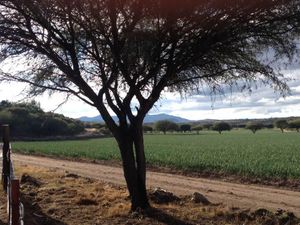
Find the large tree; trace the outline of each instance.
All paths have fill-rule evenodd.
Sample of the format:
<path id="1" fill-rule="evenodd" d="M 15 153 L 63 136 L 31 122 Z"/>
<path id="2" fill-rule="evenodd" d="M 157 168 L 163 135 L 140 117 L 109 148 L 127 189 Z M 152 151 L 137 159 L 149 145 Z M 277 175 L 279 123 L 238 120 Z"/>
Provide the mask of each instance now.
<path id="1" fill-rule="evenodd" d="M 295 40 L 299 27 L 299 0 L 161 0 L 0 0 L 0 45 L 1 61 L 18 63 L 16 70 L 3 72 L 1 79 L 5 81 L 18 81 L 30 84 L 30 94 L 35 95 L 48 91 L 53 92 L 57 91 L 74 95 L 90 105 L 96 107 L 117 141 L 122 156 L 124 173 L 132 203 L 132 209 L 149 207 L 146 191 L 146 173 L 142 124 L 145 116 L 157 101 L 163 91 L 196 91 L 203 85 L 208 85 L 212 92 L 219 90 L 226 84 L 230 86 L 240 86 L 242 90 L 250 88 L 254 83 L 266 82 L 279 91 L 287 90 L 285 79 L 273 66 L 273 60 L 280 58 L 291 60 L 296 48 Z M 111 111 L 120 119 L 117 123 L 111 118 Z M 266 60 L 268 56 L 273 59 Z"/>
<path id="2" fill-rule="evenodd" d="M 280 119 L 276 121 L 275 122 L 275 126 L 280 129 L 282 133 L 284 133 L 284 129 L 288 128 L 289 126 L 289 125 L 286 119 Z"/>
<path id="3" fill-rule="evenodd" d="M 288 124 L 289 124 L 289 128 L 297 129 L 295 130 L 298 132 L 300 132 L 300 119 L 296 119 L 296 120 L 289 121 Z"/>
<path id="4" fill-rule="evenodd" d="M 258 122 L 248 122 L 245 127 L 247 129 L 251 130 L 253 133 L 254 134 L 259 130 L 263 129 L 264 127 L 264 125 L 262 123 Z"/>
<path id="5" fill-rule="evenodd" d="M 230 124 L 226 122 L 217 122 L 213 125 L 212 130 L 218 131 L 220 135 L 223 131 L 230 131 L 232 128 Z"/>

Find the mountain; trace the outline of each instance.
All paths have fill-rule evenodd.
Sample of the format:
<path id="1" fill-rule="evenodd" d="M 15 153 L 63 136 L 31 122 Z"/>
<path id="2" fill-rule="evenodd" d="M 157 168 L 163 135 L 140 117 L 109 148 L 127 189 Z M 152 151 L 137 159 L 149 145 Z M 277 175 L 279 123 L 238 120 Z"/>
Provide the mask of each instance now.
<path id="1" fill-rule="evenodd" d="M 186 123 L 191 122 L 190 120 L 176 116 L 174 116 L 166 114 L 158 114 L 154 115 L 147 115 L 144 120 L 144 123 L 154 123 L 161 120 L 168 120 L 177 123 Z M 97 116 L 93 117 L 80 117 L 79 120 L 85 122 L 94 122 L 103 123 L 104 121 L 101 116 Z M 117 117 L 115 116 L 112 118 L 116 121 L 117 121 Z"/>
<path id="2" fill-rule="evenodd" d="M 185 123 L 192 122 L 189 120 L 181 117 L 175 116 L 174 116 L 166 114 L 157 114 L 155 115 L 147 115 L 144 120 L 144 123 L 152 123 L 162 120 L 167 120 L 177 123 Z"/>

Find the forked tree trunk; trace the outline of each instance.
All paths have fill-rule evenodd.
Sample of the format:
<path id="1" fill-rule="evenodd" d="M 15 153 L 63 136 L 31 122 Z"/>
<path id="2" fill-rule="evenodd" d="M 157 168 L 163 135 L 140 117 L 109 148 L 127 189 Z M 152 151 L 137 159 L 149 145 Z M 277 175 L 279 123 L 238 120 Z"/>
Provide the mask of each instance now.
<path id="1" fill-rule="evenodd" d="M 120 137 L 117 139 L 121 154 L 123 165 L 124 174 L 126 182 L 129 192 L 131 200 L 131 210 L 134 211 L 138 209 L 145 209 L 149 207 L 149 203 L 147 195 L 146 186 L 146 169 L 145 160 L 143 139 L 142 126 L 137 130 L 133 129 L 127 130 L 127 129 L 122 131 Z"/>

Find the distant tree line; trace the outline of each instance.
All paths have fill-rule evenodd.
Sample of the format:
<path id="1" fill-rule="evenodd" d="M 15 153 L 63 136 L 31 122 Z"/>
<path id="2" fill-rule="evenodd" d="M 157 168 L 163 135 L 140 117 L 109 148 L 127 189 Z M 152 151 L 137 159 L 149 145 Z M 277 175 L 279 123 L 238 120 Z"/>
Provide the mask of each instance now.
<path id="1" fill-rule="evenodd" d="M 246 123 L 242 124 L 243 123 L 235 124 L 233 125 L 227 122 L 223 121 L 219 121 L 214 123 L 196 124 L 178 124 L 174 122 L 167 120 L 163 120 L 159 121 L 154 124 L 148 124 L 143 126 L 144 133 L 151 133 L 154 131 L 161 132 L 165 134 L 168 132 L 183 132 L 181 133 L 195 132 L 198 134 L 203 130 L 211 130 L 216 131 L 220 134 L 225 131 L 229 131 L 233 129 L 233 128 L 240 129 L 242 128 L 250 130 L 254 135 L 258 131 L 264 129 L 270 129 L 277 128 L 281 130 L 283 133 L 285 129 L 297 130 L 295 131 L 300 132 L 300 119 L 284 120 L 286 119 L 277 119 L 273 124 L 269 122 L 264 123 L 256 120 L 250 121 Z"/>
<path id="2" fill-rule="evenodd" d="M 26 103 L 15 103 L 7 101 L 0 101 L 0 124 L 9 124 L 11 129 L 11 134 L 14 136 L 39 137 L 48 136 L 71 135 L 79 134 L 84 131 L 84 127 L 83 123 L 78 120 L 66 117 L 60 114 L 49 112 L 44 112 L 40 106 L 37 102 L 33 101 Z"/>
<path id="3" fill-rule="evenodd" d="M 280 129 L 282 133 L 283 133 L 285 129 L 295 129 L 298 133 L 300 129 L 300 119 L 291 120 L 289 121 L 284 119 L 280 119 L 275 122 L 275 126 Z"/>
<path id="4" fill-rule="evenodd" d="M 195 132 L 199 135 L 199 132 L 206 129 L 207 130 L 215 130 L 219 132 L 220 133 L 223 131 L 227 130 L 231 130 L 231 126 L 227 123 L 223 122 L 212 124 L 206 124 L 202 125 L 196 124 L 178 124 L 174 122 L 167 120 L 161 120 L 152 125 L 148 124 L 143 126 L 143 129 L 145 133 L 153 132 L 154 131 L 161 132 L 165 134 L 168 132 L 180 132 L 184 133 Z"/>

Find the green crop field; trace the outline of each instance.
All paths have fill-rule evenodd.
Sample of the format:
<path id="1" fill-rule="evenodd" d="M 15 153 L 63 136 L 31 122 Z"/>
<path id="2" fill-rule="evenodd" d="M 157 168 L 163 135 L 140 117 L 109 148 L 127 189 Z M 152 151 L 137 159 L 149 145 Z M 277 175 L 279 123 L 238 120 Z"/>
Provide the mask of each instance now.
<path id="1" fill-rule="evenodd" d="M 259 131 L 254 135 L 249 131 L 241 130 L 237 131 L 225 132 L 221 135 L 214 132 L 203 132 L 198 135 L 194 134 L 171 134 L 163 135 L 161 134 L 145 135 L 145 147 L 147 162 L 153 165 L 166 166 L 179 169 L 186 169 L 196 171 L 204 171 L 221 172 L 258 177 L 300 178 L 300 134 L 295 132 L 290 132 L 282 133 L 278 131 L 268 130 Z M 81 141 L 29 142 L 19 142 L 13 143 L 13 149 L 19 152 L 35 154 L 45 154 L 57 156 L 107 160 L 114 159 L 120 159 L 120 155 L 114 138 L 105 138 L 103 139 L 94 139 Z"/>

